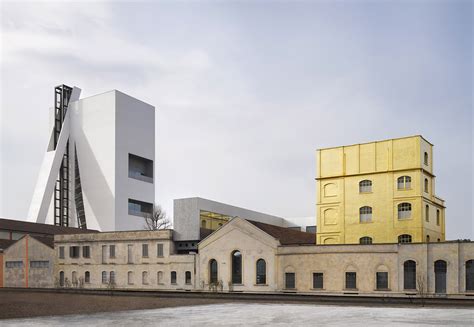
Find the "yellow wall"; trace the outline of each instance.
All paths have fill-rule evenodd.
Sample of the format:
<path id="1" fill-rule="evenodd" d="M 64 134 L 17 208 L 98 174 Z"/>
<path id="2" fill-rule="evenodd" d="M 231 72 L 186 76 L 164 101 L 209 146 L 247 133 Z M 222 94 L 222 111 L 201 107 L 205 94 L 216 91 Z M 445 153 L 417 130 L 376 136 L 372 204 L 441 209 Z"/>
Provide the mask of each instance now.
<path id="1" fill-rule="evenodd" d="M 397 243 L 399 235 L 408 234 L 412 236 L 412 242 L 425 242 L 429 234 L 430 242 L 445 241 L 444 201 L 434 195 L 435 178 L 433 174 L 432 145 L 420 136 L 414 136 L 377 142 L 317 150 L 317 244 L 357 244 L 362 236 L 370 236 L 374 243 Z M 410 218 L 398 219 L 398 204 L 405 202 L 410 203 L 412 207 Z M 360 222 L 359 209 L 364 206 L 372 206 L 372 222 Z M 397 179 L 401 176 L 411 176 L 411 185 L 410 189 L 398 190 Z M 359 182 L 363 180 L 372 180 L 372 192 L 359 193 Z M 436 223 L 436 210 L 440 210 L 440 225 Z M 429 221 L 426 221 L 426 205 L 429 206 Z M 424 152 L 428 153 L 428 165 L 424 163 Z M 424 189 L 425 179 L 428 179 L 428 193 Z"/>

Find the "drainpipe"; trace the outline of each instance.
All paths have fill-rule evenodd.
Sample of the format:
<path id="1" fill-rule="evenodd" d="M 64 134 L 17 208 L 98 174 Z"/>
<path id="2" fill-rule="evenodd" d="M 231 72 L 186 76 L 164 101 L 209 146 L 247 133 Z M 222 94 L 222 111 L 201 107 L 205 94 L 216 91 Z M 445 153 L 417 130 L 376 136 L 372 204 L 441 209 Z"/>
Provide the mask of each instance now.
<path id="1" fill-rule="evenodd" d="M 25 248 L 25 287 L 28 288 L 28 276 L 29 272 L 28 268 L 29 268 L 28 264 L 29 262 L 28 251 L 29 235 L 26 235 L 25 240 L 26 243 Z"/>

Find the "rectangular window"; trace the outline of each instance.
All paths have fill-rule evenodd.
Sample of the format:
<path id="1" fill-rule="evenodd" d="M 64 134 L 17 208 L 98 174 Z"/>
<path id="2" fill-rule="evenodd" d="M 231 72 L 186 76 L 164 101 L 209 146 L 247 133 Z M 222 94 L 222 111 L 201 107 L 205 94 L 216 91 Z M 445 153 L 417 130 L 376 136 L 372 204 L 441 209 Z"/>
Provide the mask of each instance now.
<path id="1" fill-rule="evenodd" d="M 79 258 L 80 256 L 80 247 L 78 246 L 70 246 L 70 258 Z"/>
<path id="2" fill-rule="evenodd" d="M 86 258 L 90 258 L 90 246 L 84 246 L 82 247 L 83 257 Z"/>
<path id="3" fill-rule="evenodd" d="M 384 290 L 388 289 L 388 272 L 376 272 L 376 286 L 377 290 Z"/>
<path id="4" fill-rule="evenodd" d="M 440 214 L 440 210 L 437 210 L 436 215 L 436 221 L 438 226 L 440 226 L 440 219 L 441 221 Z"/>
<path id="5" fill-rule="evenodd" d="M 355 289 L 357 288 L 356 281 L 356 272 L 346 272 L 346 289 Z"/>
<path id="6" fill-rule="evenodd" d="M 142 217 L 144 216 L 151 215 L 153 212 L 153 204 L 151 203 L 136 200 L 130 199 L 128 201 L 128 214 Z"/>
<path id="7" fill-rule="evenodd" d="M 106 245 L 102 245 L 102 263 L 104 264 L 108 261 L 106 260 L 107 258 L 107 247 Z"/>
<path id="8" fill-rule="evenodd" d="M 8 268 L 23 268 L 23 261 L 6 261 L 5 263 L 5 267 Z"/>
<path id="9" fill-rule="evenodd" d="M 176 284 L 177 279 L 177 275 L 176 271 L 171 271 L 171 284 Z"/>
<path id="10" fill-rule="evenodd" d="M 163 257 L 163 244 L 159 243 L 158 245 L 157 243 L 157 257 Z"/>
<path id="11" fill-rule="evenodd" d="M 64 259 L 65 257 L 65 255 L 64 246 L 60 246 L 59 249 L 59 257 L 60 259 Z"/>
<path id="12" fill-rule="evenodd" d="M 142 257 L 148 257 L 148 244 L 142 244 Z"/>
<path id="13" fill-rule="evenodd" d="M 128 257 L 127 261 L 129 264 L 133 263 L 133 245 L 128 245 L 127 248 L 127 259 Z"/>
<path id="14" fill-rule="evenodd" d="M 30 261 L 30 268 L 49 268 L 49 261 Z"/>
<path id="15" fill-rule="evenodd" d="M 323 273 L 313 273 L 313 289 L 322 289 L 324 288 L 323 279 Z"/>
<path id="16" fill-rule="evenodd" d="M 131 154 L 129 154 L 129 178 L 131 178 L 151 183 L 153 183 L 153 162 L 152 160 L 141 157 Z"/>
<path id="17" fill-rule="evenodd" d="M 109 254 L 110 258 L 115 258 L 116 254 L 115 253 L 115 245 L 110 245 L 109 248 Z"/>
<path id="18" fill-rule="evenodd" d="M 285 288 L 288 289 L 295 289 L 295 273 L 285 273 Z"/>
<path id="19" fill-rule="evenodd" d="M 187 285 L 191 284 L 191 273 L 190 271 L 186 271 L 185 274 L 185 284 L 189 284 Z"/>

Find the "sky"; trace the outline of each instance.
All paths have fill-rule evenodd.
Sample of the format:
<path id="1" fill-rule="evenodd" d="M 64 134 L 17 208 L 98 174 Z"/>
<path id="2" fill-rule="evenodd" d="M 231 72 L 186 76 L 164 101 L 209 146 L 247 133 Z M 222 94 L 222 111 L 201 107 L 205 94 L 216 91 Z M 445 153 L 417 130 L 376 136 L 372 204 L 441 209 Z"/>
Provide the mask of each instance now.
<path id="1" fill-rule="evenodd" d="M 60 84 L 80 87 L 84 97 L 116 89 L 156 106 L 156 201 L 172 216 L 173 199 L 197 196 L 284 217 L 316 217 L 316 149 L 421 134 L 434 145 L 434 162 L 437 195 L 446 200 L 447 239 L 474 238 L 473 167 L 473 6 L 471 1 L 420 1 L 316 1 L 294 2 L 277 1 L 111 2 L 0 2 L 0 217 L 25 220 L 48 139 L 48 109 L 53 103 L 53 87 Z"/>

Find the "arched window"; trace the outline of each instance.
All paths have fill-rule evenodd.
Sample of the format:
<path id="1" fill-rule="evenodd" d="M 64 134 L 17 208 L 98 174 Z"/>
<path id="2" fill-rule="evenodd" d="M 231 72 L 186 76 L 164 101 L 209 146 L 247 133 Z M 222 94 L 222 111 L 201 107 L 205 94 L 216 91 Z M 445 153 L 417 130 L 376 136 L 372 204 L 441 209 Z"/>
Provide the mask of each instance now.
<path id="1" fill-rule="evenodd" d="M 127 274 L 127 281 L 129 285 L 132 285 L 134 283 L 133 272 L 131 271 L 130 270 Z"/>
<path id="2" fill-rule="evenodd" d="M 474 291 L 474 260 L 469 260 L 467 261 L 466 262 L 465 274 L 466 276 L 466 291 Z"/>
<path id="3" fill-rule="evenodd" d="M 408 260 L 404 262 L 404 289 L 407 290 L 415 290 L 416 288 L 416 262 L 412 260 Z"/>
<path id="4" fill-rule="evenodd" d="M 114 271 L 110 271 L 110 284 L 115 285 L 116 280 L 115 276 L 115 272 Z"/>
<path id="5" fill-rule="evenodd" d="M 402 203 L 398 204 L 398 219 L 406 219 L 411 217 L 411 215 L 412 207 L 410 203 Z"/>
<path id="6" fill-rule="evenodd" d="M 398 190 L 410 189 L 411 187 L 411 177 L 409 176 L 402 176 L 397 179 L 397 186 Z"/>
<path id="7" fill-rule="evenodd" d="M 429 160 L 428 153 L 426 152 L 424 152 L 424 163 L 425 165 L 429 165 Z"/>
<path id="8" fill-rule="evenodd" d="M 426 243 L 429 243 L 430 241 L 430 237 L 428 234 L 426 237 Z"/>
<path id="9" fill-rule="evenodd" d="M 365 245 L 372 244 L 372 238 L 367 236 L 363 237 L 362 236 L 359 240 L 360 244 L 361 244 Z"/>
<path id="10" fill-rule="evenodd" d="M 202 220 L 201 225 L 202 228 L 206 228 L 206 221 L 204 220 Z"/>
<path id="11" fill-rule="evenodd" d="M 398 243 L 410 243 L 412 242 L 412 238 L 411 235 L 407 234 L 403 234 L 399 236 L 398 237 Z"/>
<path id="12" fill-rule="evenodd" d="M 176 284 L 177 282 L 177 275 L 176 271 L 171 271 L 170 278 L 171 276 L 171 284 Z"/>
<path id="13" fill-rule="evenodd" d="M 186 271 L 185 274 L 185 284 L 191 284 L 191 273 L 190 271 Z"/>
<path id="14" fill-rule="evenodd" d="M 148 285 L 148 273 L 147 271 L 143 271 L 142 274 L 142 284 L 146 285 L 147 283 Z"/>
<path id="15" fill-rule="evenodd" d="M 235 284 L 242 284 L 242 256 L 240 251 L 236 250 L 236 251 L 232 252 L 231 261 L 232 259 L 232 283 Z"/>
<path id="16" fill-rule="evenodd" d="M 361 223 L 366 222 L 371 222 L 372 220 L 372 207 L 368 206 L 364 206 L 359 209 L 360 215 L 360 221 Z"/>
<path id="17" fill-rule="evenodd" d="M 434 265 L 435 279 L 435 293 L 442 293 L 442 294 L 446 293 L 446 283 L 447 265 L 446 261 L 442 260 L 437 260 Z"/>
<path id="18" fill-rule="evenodd" d="M 209 283 L 212 284 L 213 284 L 217 283 L 218 279 L 218 267 L 217 262 L 215 259 L 211 259 L 209 262 Z"/>
<path id="19" fill-rule="evenodd" d="M 157 282 L 158 284 L 162 284 L 163 282 L 163 273 L 162 271 L 158 271 L 157 274 Z"/>
<path id="20" fill-rule="evenodd" d="M 60 271 L 59 278 L 59 284 L 62 288 L 64 286 L 65 282 L 65 275 L 64 271 Z"/>
<path id="21" fill-rule="evenodd" d="M 425 208 L 425 221 L 428 222 L 429 222 L 429 205 L 426 205 Z"/>
<path id="22" fill-rule="evenodd" d="M 440 219 L 441 221 L 440 216 L 440 210 L 438 209 L 436 213 L 436 220 L 438 227 L 440 224 Z"/>
<path id="23" fill-rule="evenodd" d="M 85 274 L 84 282 L 86 283 L 90 283 L 90 272 L 88 271 L 86 271 Z"/>
<path id="24" fill-rule="evenodd" d="M 266 284 L 266 263 L 264 259 L 258 259 L 256 263 L 256 283 L 259 284 Z"/>
<path id="25" fill-rule="evenodd" d="M 364 180 L 360 182 L 359 183 L 359 192 L 362 193 L 372 192 L 372 181 L 370 180 Z"/>
<path id="26" fill-rule="evenodd" d="M 106 271 L 102 271 L 102 283 L 105 284 L 108 282 L 107 279 L 108 275 L 107 277 L 107 273 Z"/>
<path id="27" fill-rule="evenodd" d="M 424 183 L 424 189 L 425 193 L 429 193 L 429 182 L 427 178 L 425 178 Z"/>

